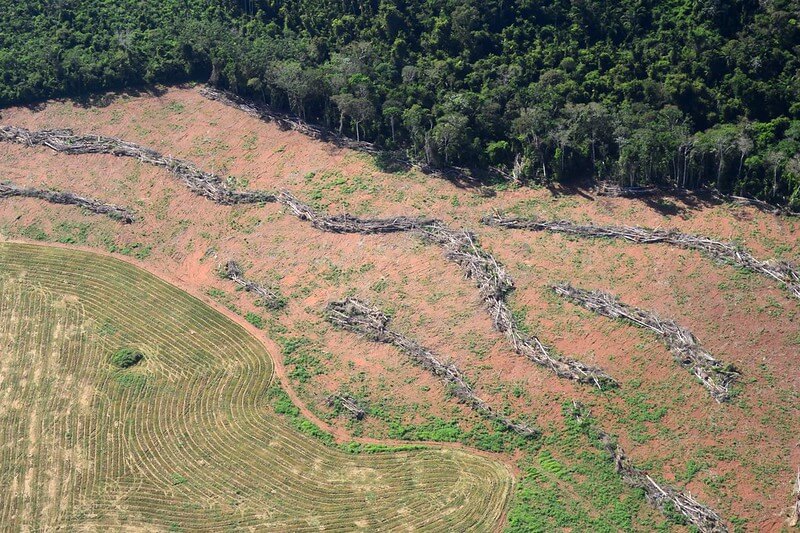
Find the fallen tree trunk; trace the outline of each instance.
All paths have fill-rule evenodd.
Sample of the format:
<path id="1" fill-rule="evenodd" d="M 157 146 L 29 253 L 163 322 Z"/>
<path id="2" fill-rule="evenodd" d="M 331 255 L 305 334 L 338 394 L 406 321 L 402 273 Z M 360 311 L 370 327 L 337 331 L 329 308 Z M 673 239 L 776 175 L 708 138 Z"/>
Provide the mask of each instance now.
<path id="1" fill-rule="evenodd" d="M 333 324 L 344 329 L 364 336 L 376 342 L 392 344 L 407 354 L 413 362 L 429 371 L 441 379 L 448 385 L 455 396 L 483 416 L 496 422 L 524 437 L 529 438 L 538 436 L 541 432 L 536 428 L 515 422 L 504 416 L 478 397 L 457 367 L 451 363 L 443 363 L 431 352 L 407 337 L 388 329 L 389 317 L 376 308 L 354 298 L 348 298 L 342 301 L 332 302 L 326 307 L 326 318 Z"/>
<path id="2" fill-rule="evenodd" d="M 234 282 L 240 286 L 246 291 L 257 295 L 260 299 L 262 304 L 267 307 L 273 309 L 278 309 L 284 305 L 284 300 L 278 292 L 269 288 L 263 286 L 245 278 L 242 270 L 236 262 L 231 260 L 226 264 L 225 275 L 228 279 Z"/>
<path id="3" fill-rule="evenodd" d="M 614 183 L 605 181 L 599 183 L 595 189 L 596 194 L 600 196 L 634 198 L 638 198 L 648 196 L 662 192 L 657 186 L 624 186 Z"/>
<path id="4" fill-rule="evenodd" d="M 80 196 L 73 193 L 61 191 L 53 191 L 41 189 L 21 187 L 10 183 L 0 183 L 0 198 L 17 197 L 24 197 L 41 199 L 51 203 L 67 205 L 75 205 L 94 213 L 104 215 L 127 224 L 134 222 L 135 218 L 132 212 L 126 208 L 87 197 Z"/>
<path id="5" fill-rule="evenodd" d="M 543 230 L 585 237 L 600 237 L 622 239 L 635 243 L 644 244 L 662 243 L 681 248 L 699 251 L 715 260 L 743 268 L 783 283 L 794 297 L 800 298 L 800 272 L 790 263 L 783 261 L 759 261 L 749 251 L 734 243 L 717 241 L 703 236 L 681 233 L 673 230 L 650 229 L 641 227 L 582 225 L 565 220 L 543 221 L 535 219 L 522 219 L 495 214 L 484 218 L 483 222 L 488 225 L 512 229 Z"/>
<path id="6" fill-rule="evenodd" d="M 588 413 L 583 405 L 577 402 L 573 402 L 573 417 L 589 434 L 593 433 L 614 463 L 616 471 L 627 485 L 644 491 L 646 498 L 650 504 L 666 514 L 676 511 L 682 515 L 694 526 L 703 533 L 727 533 L 728 529 L 722 518 L 712 509 L 698 502 L 688 493 L 682 492 L 666 484 L 657 482 L 646 472 L 633 465 L 623 449 L 618 444 L 615 439 L 599 428 L 592 426 L 588 418 Z"/>
<path id="7" fill-rule="evenodd" d="M 349 413 L 351 417 L 357 420 L 362 420 L 366 417 L 366 412 L 358 403 L 355 398 L 337 393 L 329 396 L 325 400 L 327 405 L 332 408 L 338 405 Z"/>
<path id="8" fill-rule="evenodd" d="M 0 130 L 0 140 L 32 146 L 45 146 L 59 153 L 72 154 L 107 154 L 124 157 L 130 157 L 146 163 L 165 168 L 182 181 L 194 192 L 211 200 L 224 205 L 267 202 L 275 201 L 274 194 L 263 191 L 236 191 L 226 186 L 220 176 L 200 170 L 190 162 L 163 155 L 154 150 L 116 138 L 96 135 L 75 135 L 70 129 L 32 131 L 11 126 L 2 126 Z"/>
<path id="9" fill-rule="evenodd" d="M 729 399 L 731 386 L 740 374 L 736 369 L 729 365 L 725 365 L 717 360 L 701 347 L 698 341 L 690 331 L 671 320 L 661 318 L 654 313 L 624 304 L 610 294 L 599 291 L 589 291 L 573 287 L 568 284 L 562 284 L 552 287 L 555 293 L 598 314 L 612 318 L 622 318 L 640 327 L 649 329 L 660 335 L 678 363 L 695 375 L 708 390 L 714 399 L 721 403 Z"/>

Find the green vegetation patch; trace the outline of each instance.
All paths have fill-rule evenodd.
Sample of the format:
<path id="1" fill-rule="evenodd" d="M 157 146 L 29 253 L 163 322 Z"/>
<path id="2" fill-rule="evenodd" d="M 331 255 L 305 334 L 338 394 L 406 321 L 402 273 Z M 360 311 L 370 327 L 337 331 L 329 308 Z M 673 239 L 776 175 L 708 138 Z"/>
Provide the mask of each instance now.
<path id="1" fill-rule="evenodd" d="M 123 347 L 113 353 L 110 359 L 111 363 L 115 366 L 124 369 L 131 367 L 139 363 L 144 357 L 142 352 L 133 348 L 127 347 Z"/>

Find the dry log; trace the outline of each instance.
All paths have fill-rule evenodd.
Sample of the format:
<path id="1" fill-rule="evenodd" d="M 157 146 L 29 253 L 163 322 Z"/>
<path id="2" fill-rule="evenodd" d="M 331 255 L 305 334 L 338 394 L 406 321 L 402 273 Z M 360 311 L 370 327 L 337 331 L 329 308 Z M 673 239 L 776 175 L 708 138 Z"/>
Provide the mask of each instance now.
<path id="1" fill-rule="evenodd" d="M 652 229 L 640 227 L 618 226 L 600 226 L 591 224 L 581 225 L 566 220 L 546 221 L 534 219 L 523 219 L 495 214 L 483 219 L 484 224 L 513 229 L 525 229 L 535 231 L 543 230 L 585 237 L 600 237 L 622 239 L 635 243 L 645 244 L 662 243 L 681 248 L 699 251 L 717 261 L 737 266 L 781 282 L 795 298 L 800 298 L 800 273 L 795 266 L 787 262 L 778 260 L 760 261 L 744 248 L 732 242 L 722 242 L 704 236 L 682 233 L 675 230 Z"/>
<path id="2" fill-rule="evenodd" d="M 721 363 L 704 350 L 692 333 L 672 320 L 662 318 L 651 312 L 624 304 L 610 294 L 600 291 L 589 291 L 573 287 L 568 284 L 561 284 L 553 287 L 555 293 L 598 314 L 612 318 L 622 318 L 640 327 L 649 329 L 660 335 L 678 363 L 695 375 L 708 390 L 714 399 L 721 403 L 729 399 L 731 386 L 740 374 L 734 367 Z"/>
<path id="3" fill-rule="evenodd" d="M 663 192 L 657 186 L 625 186 L 615 183 L 605 181 L 599 183 L 595 189 L 595 193 L 600 196 L 634 198 L 644 197 Z"/>
<path id="4" fill-rule="evenodd" d="M 722 518 L 712 509 L 698 502 L 688 492 L 684 493 L 666 484 L 657 482 L 646 472 L 633 465 L 625 452 L 611 436 L 599 428 L 593 427 L 593 432 L 614 463 L 616 471 L 627 485 L 643 490 L 646 498 L 651 505 L 663 512 L 676 511 L 682 515 L 694 526 L 703 533 L 727 533 L 728 529 Z M 588 413 L 584 406 L 577 402 L 573 402 L 573 416 L 580 425 L 588 422 Z"/>
<path id="5" fill-rule="evenodd" d="M 275 201 L 275 195 L 265 191 L 236 191 L 227 186 L 219 176 L 201 170 L 190 162 L 163 155 L 154 150 L 116 138 L 96 135 L 76 135 L 69 129 L 32 131 L 11 126 L 2 126 L 0 130 L 0 140 L 32 146 L 45 146 L 59 153 L 72 154 L 109 154 L 117 156 L 134 158 L 142 162 L 165 168 L 187 185 L 192 191 L 211 200 L 224 205 L 267 202 Z"/>
<path id="6" fill-rule="evenodd" d="M 235 261 L 231 260 L 226 264 L 225 275 L 227 278 L 241 286 L 245 291 L 250 292 L 258 296 L 264 306 L 274 309 L 281 308 L 284 304 L 284 300 L 279 293 L 272 289 L 265 287 L 250 280 L 244 277 L 243 271 Z"/>
<path id="7" fill-rule="evenodd" d="M 442 362 L 439 358 L 413 340 L 389 329 L 389 317 L 376 308 L 354 298 L 348 298 L 342 301 L 332 302 L 326 307 L 326 317 L 333 324 L 343 329 L 357 333 L 377 342 L 392 344 L 407 354 L 414 363 L 426 369 L 444 381 L 451 389 L 454 395 L 481 415 L 500 424 L 526 438 L 536 437 L 541 432 L 536 428 L 515 422 L 504 416 L 478 397 L 457 367 L 451 363 Z"/>
<path id="8" fill-rule="evenodd" d="M 0 198 L 17 197 L 25 197 L 42 199 L 51 203 L 69 205 L 75 205 L 94 213 L 106 215 L 113 219 L 129 224 L 135 220 L 133 213 L 126 208 L 87 197 L 80 196 L 73 193 L 61 191 L 53 191 L 41 189 L 21 187 L 10 183 L 0 183 Z"/>
<path id="9" fill-rule="evenodd" d="M 326 399 L 326 404 L 332 408 L 338 404 L 349 413 L 351 417 L 357 420 L 362 420 L 366 417 L 366 412 L 358 403 L 356 399 L 350 396 L 336 393 L 336 394 L 329 395 Z"/>

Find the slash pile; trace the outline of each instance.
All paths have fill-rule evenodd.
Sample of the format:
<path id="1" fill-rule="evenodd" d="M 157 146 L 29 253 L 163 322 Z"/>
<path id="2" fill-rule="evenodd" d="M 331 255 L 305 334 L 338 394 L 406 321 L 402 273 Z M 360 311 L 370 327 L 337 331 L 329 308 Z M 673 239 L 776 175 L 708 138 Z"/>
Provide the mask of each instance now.
<path id="1" fill-rule="evenodd" d="M 484 224 L 513 229 L 542 230 L 585 237 L 600 237 L 622 239 L 635 243 L 644 244 L 662 243 L 681 248 L 699 251 L 718 261 L 740 267 L 783 283 L 794 297 L 800 298 L 800 272 L 792 265 L 783 261 L 760 261 L 747 250 L 735 243 L 718 241 L 707 237 L 668 230 L 621 226 L 600 226 L 591 224 L 581 225 L 567 220 L 545 221 L 534 219 L 523 219 L 496 214 L 483 219 Z"/>
<path id="2" fill-rule="evenodd" d="M 499 423 L 520 435 L 528 438 L 538 436 L 539 429 L 512 421 L 494 409 L 476 395 L 459 369 L 452 364 L 440 361 L 438 357 L 415 341 L 398 333 L 388 329 L 389 317 L 376 308 L 354 298 L 348 298 L 342 301 L 331 302 L 326 309 L 326 317 L 333 324 L 344 329 L 357 333 L 377 342 L 392 344 L 407 354 L 413 362 L 431 372 L 447 384 L 455 396 L 483 416 Z"/>
<path id="3" fill-rule="evenodd" d="M 727 533 L 728 529 L 723 520 L 714 510 L 698 502 L 688 493 L 682 492 L 666 484 L 661 484 L 657 482 L 646 472 L 633 465 L 623 449 L 618 444 L 615 439 L 599 428 L 591 426 L 591 430 L 613 461 L 617 472 L 627 485 L 643 490 L 649 503 L 663 512 L 674 510 L 682 515 L 702 533 Z M 584 406 L 577 402 L 573 402 L 573 416 L 578 423 L 588 429 L 590 425 L 587 411 Z"/>
<path id="4" fill-rule="evenodd" d="M 45 190 L 43 189 L 20 187 L 9 183 L 0 183 L 0 198 L 15 197 L 25 197 L 41 199 L 51 203 L 69 205 L 75 205 L 97 214 L 101 214 L 106 215 L 113 219 L 129 224 L 135 220 L 133 213 L 128 209 L 114 204 L 105 203 L 95 199 L 81 196 L 69 192 Z"/>
<path id="5" fill-rule="evenodd" d="M 720 403 L 729 399 L 731 386 L 740 373 L 732 366 L 721 363 L 704 350 L 692 333 L 672 320 L 662 318 L 651 312 L 630 306 L 620 302 L 613 295 L 600 291 L 589 291 L 573 287 L 568 284 L 561 284 L 553 287 L 555 293 L 598 314 L 612 318 L 623 318 L 638 326 L 652 330 L 661 336 L 679 364 L 694 374 L 709 391 L 713 397 Z"/>
<path id="6" fill-rule="evenodd" d="M 283 298 L 276 291 L 254 282 L 244 277 L 244 273 L 240 267 L 236 262 L 231 260 L 226 265 L 224 273 L 225 277 L 239 285 L 246 291 L 254 294 L 258 296 L 264 306 L 274 309 L 282 307 L 284 302 Z"/>

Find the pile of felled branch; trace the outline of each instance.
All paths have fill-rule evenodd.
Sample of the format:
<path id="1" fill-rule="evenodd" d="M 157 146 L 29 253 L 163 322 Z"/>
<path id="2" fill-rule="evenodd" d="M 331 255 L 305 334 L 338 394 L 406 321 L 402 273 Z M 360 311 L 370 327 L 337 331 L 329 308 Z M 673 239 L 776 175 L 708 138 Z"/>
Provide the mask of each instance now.
<path id="1" fill-rule="evenodd" d="M 69 192 L 53 191 L 34 188 L 27 188 L 8 183 L 0 183 L 0 198 L 15 197 L 25 197 L 41 199 L 51 203 L 69 205 L 75 205 L 97 214 L 103 214 L 127 224 L 132 223 L 135 219 L 133 213 L 129 210 L 123 207 L 107 203 L 91 198 L 80 196 Z"/>
<path id="2" fill-rule="evenodd" d="M 192 163 L 161 154 L 154 150 L 116 138 L 96 135 L 75 135 L 70 129 L 32 131 L 11 126 L 2 126 L 0 130 L 0 140 L 33 146 L 38 145 L 48 147 L 57 152 L 68 154 L 108 154 L 134 158 L 142 162 L 165 168 L 182 181 L 194 192 L 218 203 L 226 205 L 244 203 L 270 202 L 275 200 L 273 193 L 261 191 L 236 191 L 226 186 L 219 176 L 201 170 Z"/>
<path id="3" fill-rule="evenodd" d="M 792 216 L 800 216 L 800 212 L 793 211 L 789 208 L 785 206 L 777 206 L 764 201 L 753 198 L 737 196 L 732 195 L 730 196 L 721 196 L 722 199 L 739 206 L 746 206 L 753 207 L 761 211 L 777 215 Z"/>
<path id="4" fill-rule="evenodd" d="M 591 427 L 594 433 L 613 461 L 617 472 L 627 485 L 643 490 L 648 501 L 655 507 L 663 512 L 676 511 L 682 515 L 702 533 L 727 533 L 728 529 L 724 521 L 714 510 L 698 502 L 688 493 L 682 492 L 666 484 L 661 484 L 657 482 L 646 472 L 634 466 L 623 450 L 612 437 L 599 428 Z M 579 424 L 585 423 L 588 415 L 585 408 L 579 402 L 574 402 L 573 416 Z"/>
<path id="5" fill-rule="evenodd" d="M 662 337 L 678 363 L 696 376 L 718 402 L 723 402 L 729 399 L 730 387 L 740 374 L 733 366 L 722 364 L 704 350 L 690 331 L 671 320 L 661 318 L 654 313 L 621 303 L 613 295 L 600 291 L 589 291 L 573 287 L 568 284 L 561 284 L 553 287 L 555 293 L 598 314 L 612 318 L 623 318 L 634 324 L 654 331 Z"/>
<path id="6" fill-rule="evenodd" d="M 336 393 L 336 394 L 329 395 L 326 399 L 326 404 L 332 408 L 338 405 L 349 413 L 351 417 L 357 420 L 361 420 L 365 418 L 366 412 L 358 403 L 356 399 L 350 396 Z"/>
<path id="7" fill-rule="evenodd" d="M 800 298 L 800 272 L 792 265 L 784 261 L 759 261 L 749 251 L 734 243 L 717 241 L 703 236 L 681 233 L 674 230 L 651 229 L 643 227 L 583 225 L 564 220 L 544 221 L 533 219 L 523 219 L 495 214 L 482 220 L 485 224 L 513 229 L 524 229 L 538 231 L 543 230 L 585 237 L 600 237 L 622 239 L 639 244 L 663 243 L 681 248 L 699 251 L 718 261 L 738 266 L 776 280 L 784 284 L 793 296 Z"/>
<path id="8" fill-rule="evenodd" d="M 497 411 L 477 396 L 459 369 L 452 364 L 442 362 L 431 352 L 405 336 L 388 329 L 389 317 L 376 308 L 354 298 L 348 298 L 342 301 L 332 302 L 326 307 L 326 317 L 333 324 L 343 329 L 357 333 L 377 342 L 392 344 L 407 354 L 413 362 L 429 371 L 444 381 L 450 388 L 456 397 L 486 418 L 495 421 L 525 437 L 534 437 L 540 433 L 537 428 L 514 422 Z"/>
<path id="9" fill-rule="evenodd" d="M 505 300 L 507 293 L 514 288 L 512 279 L 494 257 L 478 247 L 471 232 L 451 230 L 442 224 L 434 224 L 424 228 L 422 232 L 424 238 L 438 244 L 444 248 L 446 257 L 461 266 L 478 287 L 486 308 L 493 320 L 494 327 L 508 338 L 517 353 L 540 365 L 550 369 L 560 377 L 574 380 L 583 383 L 593 384 L 602 389 L 617 386 L 616 382 L 602 370 L 565 357 L 556 356 L 536 337 L 523 334 L 519 329 Z"/>
<path id="10" fill-rule="evenodd" d="M 325 231 L 337 233 L 356 233 L 367 234 L 400 232 L 411 231 L 436 222 L 432 219 L 423 217 L 414 218 L 401 216 L 383 219 L 360 219 L 347 214 L 331 216 L 323 215 L 316 210 L 300 201 L 287 191 L 282 191 L 276 197 L 276 201 L 288 207 L 294 215 L 300 219 L 309 221 L 315 228 Z"/>
<path id="11" fill-rule="evenodd" d="M 254 282 L 244 277 L 243 271 L 235 261 L 231 260 L 226 264 L 225 273 L 226 277 L 240 286 L 246 291 L 257 295 L 260 299 L 262 304 L 267 307 L 273 309 L 278 309 L 284 305 L 284 299 L 276 291 Z"/>

